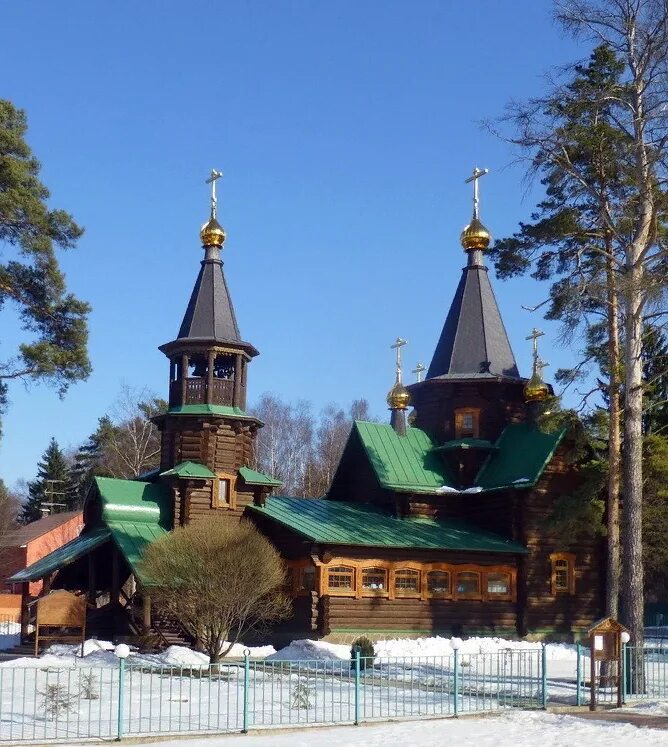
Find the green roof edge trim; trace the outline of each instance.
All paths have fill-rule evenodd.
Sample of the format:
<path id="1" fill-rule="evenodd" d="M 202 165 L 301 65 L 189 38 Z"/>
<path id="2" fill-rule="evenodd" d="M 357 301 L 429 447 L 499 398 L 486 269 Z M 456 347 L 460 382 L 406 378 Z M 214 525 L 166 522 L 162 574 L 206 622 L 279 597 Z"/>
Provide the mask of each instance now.
<path id="1" fill-rule="evenodd" d="M 170 407 L 165 414 L 170 415 L 209 415 L 226 416 L 244 419 L 259 420 L 248 414 L 240 408 L 232 406 L 215 405 L 207 404 L 192 404 L 190 405 L 183 405 Z"/>
<path id="2" fill-rule="evenodd" d="M 248 485 L 260 485 L 273 486 L 277 487 L 283 485 L 282 481 L 260 472 L 247 467 L 241 467 L 238 471 Z"/>
<path id="3" fill-rule="evenodd" d="M 172 468 L 160 473 L 160 477 L 168 477 L 173 476 L 184 477 L 188 477 L 200 479 L 210 479 L 215 478 L 215 474 L 204 465 L 200 463 L 188 460 L 180 463 Z"/>

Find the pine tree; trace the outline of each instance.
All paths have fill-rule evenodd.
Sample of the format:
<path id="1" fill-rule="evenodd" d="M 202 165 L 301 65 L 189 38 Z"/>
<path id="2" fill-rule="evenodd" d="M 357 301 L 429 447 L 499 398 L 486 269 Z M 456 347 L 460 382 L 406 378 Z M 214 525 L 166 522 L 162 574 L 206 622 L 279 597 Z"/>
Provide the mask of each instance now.
<path id="1" fill-rule="evenodd" d="M 559 370 L 556 375 L 558 381 L 570 383 L 581 375 L 588 362 L 598 362 L 604 379 L 594 390 L 603 389 L 609 409 L 607 446 L 607 559 L 606 614 L 617 618 L 620 583 L 619 532 L 619 503 L 621 468 L 621 391 L 619 286 L 620 262 L 619 250 L 609 229 L 609 214 L 626 199 L 627 164 L 630 139 L 611 119 L 610 92 L 622 95 L 624 65 L 606 45 L 594 49 L 587 65 L 576 65 L 571 80 L 541 102 L 540 106 L 556 132 L 534 143 L 534 167 L 541 174 L 546 193 L 529 223 L 524 223 L 513 237 L 498 241 L 492 251 L 499 274 L 504 278 L 530 271 L 535 279 L 552 281 L 546 318 L 562 321 L 564 336 L 572 337 L 577 330 L 584 330 L 586 343 L 579 364 L 571 371 Z M 556 139 L 578 177 L 570 173 L 553 154 Z M 596 189 L 589 189 L 586 184 L 596 184 Z"/>
<path id="2" fill-rule="evenodd" d="M 28 482 L 28 499 L 24 504 L 20 516 L 20 523 L 27 524 L 40 518 L 45 514 L 62 512 L 69 509 L 66 496 L 70 482 L 70 467 L 63 452 L 54 438 L 52 438 L 39 463 L 35 480 Z M 49 503 L 62 505 L 48 506 Z"/>
<path id="3" fill-rule="evenodd" d="M 25 141 L 27 127 L 26 114 L 7 101 L 0 99 L 0 243 L 5 251 L 0 258 L 0 308 L 11 303 L 18 311 L 25 338 L 5 360 L 0 360 L 0 416 L 7 403 L 8 382 L 19 379 L 25 382 L 41 381 L 54 386 L 61 396 L 73 382 L 87 378 L 91 371 L 87 352 L 89 305 L 66 291 L 65 278 L 58 265 L 55 248 L 72 249 L 83 232 L 68 213 L 48 207 L 49 192 L 39 179 L 40 165 Z"/>
<path id="4" fill-rule="evenodd" d="M 70 472 L 70 481 L 68 491 L 68 503 L 71 509 L 76 509 L 82 507 L 87 493 L 94 476 L 114 476 L 107 464 L 107 455 L 106 450 L 113 434 L 114 426 L 108 415 L 98 419 L 98 427 L 79 448 L 74 457 Z"/>

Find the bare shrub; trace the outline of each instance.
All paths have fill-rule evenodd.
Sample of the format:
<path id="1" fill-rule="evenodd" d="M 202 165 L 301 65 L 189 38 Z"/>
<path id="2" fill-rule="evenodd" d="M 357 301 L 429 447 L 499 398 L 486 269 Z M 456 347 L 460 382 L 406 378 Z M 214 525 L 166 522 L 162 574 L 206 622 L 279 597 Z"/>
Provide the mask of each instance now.
<path id="1" fill-rule="evenodd" d="M 283 619 L 290 614 L 290 601 L 282 590 L 285 580 L 285 567 L 279 554 L 270 542 L 248 521 L 238 522 L 221 517 L 182 526 L 148 546 L 142 564 L 142 573 L 152 580 L 151 595 L 157 606 L 172 617 L 177 618 L 210 657 L 212 663 L 218 662 L 241 637 L 258 628 Z M 225 641 L 230 642 L 223 651 Z"/>

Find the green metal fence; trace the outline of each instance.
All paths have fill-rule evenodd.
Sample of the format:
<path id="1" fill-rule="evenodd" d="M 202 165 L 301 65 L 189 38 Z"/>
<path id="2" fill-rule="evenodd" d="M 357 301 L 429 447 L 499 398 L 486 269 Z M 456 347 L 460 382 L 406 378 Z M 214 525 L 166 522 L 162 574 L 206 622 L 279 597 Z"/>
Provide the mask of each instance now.
<path id="1" fill-rule="evenodd" d="M 644 646 L 623 645 L 620 676 L 622 687 L 622 701 L 627 702 L 645 699 L 668 699 L 668 646 L 647 640 Z M 602 705 L 615 705 L 618 700 L 616 679 L 618 663 L 614 662 L 606 671 L 603 662 L 597 661 L 594 666 L 597 680 L 596 701 Z M 577 644 L 576 692 L 576 705 L 584 705 L 590 702 L 591 661 L 589 648 Z"/>
<path id="2" fill-rule="evenodd" d="M 455 651 L 451 656 L 380 659 L 274 661 L 246 659 L 207 667 L 164 668 L 133 664 L 120 659 L 117 667 L 65 667 L 47 659 L 35 660 L 33 666 L 0 666 L 0 741 L 23 742 L 188 733 L 244 732 L 260 728 L 317 724 L 358 724 L 365 721 L 423 717 L 441 717 L 511 708 L 541 708 L 546 706 L 545 648 L 468 655 Z"/>

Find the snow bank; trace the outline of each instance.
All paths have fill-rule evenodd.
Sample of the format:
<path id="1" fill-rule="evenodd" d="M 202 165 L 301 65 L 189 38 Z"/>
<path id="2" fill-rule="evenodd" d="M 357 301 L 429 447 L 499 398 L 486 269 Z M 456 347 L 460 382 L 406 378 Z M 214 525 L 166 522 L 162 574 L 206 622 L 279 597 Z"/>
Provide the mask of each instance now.
<path id="1" fill-rule="evenodd" d="M 380 640 L 373 643 L 377 658 L 442 657 L 452 655 L 451 638 L 438 636 L 429 638 Z M 273 655 L 267 656 L 268 660 L 338 660 L 350 658 L 351 645 L 342 645 L 312 640 L 296 640 Z M 504 650 L 540 650 L 542 644 L 535 642 L 514 641 L 497 637 L 475 637 L 462 640 L 460 654 L 497 653 Z M 576 662 L 576 646 L 569 644 L 547 644 L 547 658 L 553 661 Z"/>
<path id="2" fill-rule="evenodd" d="M 293 641 L 286 647 L 266 657 L 270 661 L 307 660 L 327 661 L 350 660 L 351 646 L 330 643 L 323 641 L 309 640 L 305 639 Z"/>
<path id="3" fill-rule="evenodd" d="M 109 641 L 89 639 L 84 642 L 82 659 L 80 644 L 53 644 L 41 654 L 39 658 L 22 658 L 0 663 L 3 667 L 49 667 L 70 668 L 78 666 L 89 667 L 118 667 L 118 660 L 114 652 L 115 645 Z M 158 654 L 143 654 L 132 650 L 127 661 L 129 665 L 153 667 L 197 668 L 209 666 L 209 655 L 181 646 L 171 646 Z M 250 658 L 265 658 L 277 652 L 273 646 L 248 647 L 238 642 L 232 648 L 226 658 L 243 657 L 246 650 L 250 652 Z"/>

